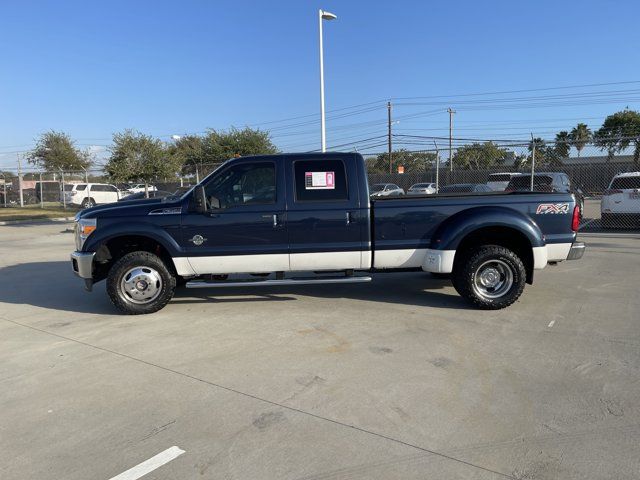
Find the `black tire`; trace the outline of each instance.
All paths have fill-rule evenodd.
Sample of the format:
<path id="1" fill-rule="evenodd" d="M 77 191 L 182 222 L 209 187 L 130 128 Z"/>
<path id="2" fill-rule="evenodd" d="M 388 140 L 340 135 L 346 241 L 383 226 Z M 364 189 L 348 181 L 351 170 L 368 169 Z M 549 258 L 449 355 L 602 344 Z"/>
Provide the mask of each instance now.
<path id="1" fill-rule="evenodd" d="M 132 315 L 153 313 L 163 308 L 170 301 L 174 294 L 176 286 L 176 279 L 161 259 L 157 256 L 145 251 L 137 251 L 126 254 L 115 263 L 110 270 L 107 279 L 107 292 L 113 304 L 123 313 Z M 135 283 L 135 288 L 131 289 L 127 288 L 127 283 Z M 145 297 L 146 291 L 153 297 L 150 301 Z"/>
<path id="2" fill-rule="evenodd" d="M 476 307 L 483 309 L 502 309 L 514 303 L 520 296 L 524 289 L 526 281 L 526 270 L 522 261 L 516 253 L 504 247 L 495 245 L 486 245 L 473 248 L 464 253 L 460 259 L 456 261 L 452 275 L 452 282 L 457 292 Z M 488 285 L 497 278 L 495 288 Z M 483 272 L 485 275 L 486 283 L 479 277 Z"/>
<path id="3" fill-rule="evenodd" d="M 91 198 L 85 198 L 82 202 L 81 207 L 84 209 L 93 207 L 96 205 L 95 201 Z"/>

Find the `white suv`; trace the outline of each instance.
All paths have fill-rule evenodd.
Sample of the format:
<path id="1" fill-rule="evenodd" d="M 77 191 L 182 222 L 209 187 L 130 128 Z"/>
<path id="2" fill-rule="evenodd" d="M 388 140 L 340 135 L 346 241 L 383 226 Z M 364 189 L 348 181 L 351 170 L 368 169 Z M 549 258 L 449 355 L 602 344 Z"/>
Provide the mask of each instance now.
<path id="1" fill-rule="evenodd" d="M 521 175 L 521 173 L 507 172 L 503 172 L 499 173 L 494 173 L 490 174 L 488 180 L 486 184 L 492 191 L 504 191 L 507 187 L 512 178 Z"/>
<path id="2" fill-rule="evenodd" d="M 73 186 L 70 191 L 65 191 L 65 200 L 67 204 L 72 204 L 79 205 L 83 208 L 88 208 L 96 205 L 116 202 L 120 199 L 120 194 L 118 190 L 114 185 L 95 183 L 80 183 Z"/>
<path id="3" fill-rule="evenodd" d="M 640 225 L 640 172 L 630 172 L 619 174 L 613 177 L 608 189 L 604 191 L 601 203 L 601 220 L 603 228 L 620 227 L 630 227 Z"/>

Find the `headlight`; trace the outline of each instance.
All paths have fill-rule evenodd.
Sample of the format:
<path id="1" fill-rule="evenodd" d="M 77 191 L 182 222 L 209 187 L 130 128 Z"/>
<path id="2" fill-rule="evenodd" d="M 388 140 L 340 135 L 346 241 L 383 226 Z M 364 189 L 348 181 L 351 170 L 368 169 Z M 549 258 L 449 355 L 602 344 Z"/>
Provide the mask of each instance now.
<path id="1" fill-rule="evenodd" d="M 76 224 L 76 248 L 79 252 L 81 250 L 84 243 L 90 234 L 96 229 L 97 223 L 97 219 L 93 218 L 88 219 L 84 218 L 80 218 Z"/>

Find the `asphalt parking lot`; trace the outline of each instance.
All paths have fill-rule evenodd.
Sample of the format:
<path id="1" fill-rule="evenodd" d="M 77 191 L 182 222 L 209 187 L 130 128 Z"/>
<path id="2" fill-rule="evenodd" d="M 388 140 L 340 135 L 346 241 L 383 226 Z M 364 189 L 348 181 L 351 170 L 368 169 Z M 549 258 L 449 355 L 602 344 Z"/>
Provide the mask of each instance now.
<path id="1" fill-rule="evenodd" d="M 112 307 L 101 284 L 89 295 L 70 271 L 68 256 L 74 242 L 64 223 L 0 227 L 0 472 L 1 479 L 111 479 L 161 453 L 174 456 L 143 479 L 331 479 L 346 478 L 583 479 L 640 478 L 640 235 L 584 234 L 589 249 L 581 261 L 561 264 L 537 273 L 535 285 L 527 287 L 521 300 L 506 310 L 491 312 L 469 309 L 448 283 L 421 273 L 376 275 L 372 284 L 217 291 L 183 291 L 163 310 L 150 316 L 121 316 Z"/>

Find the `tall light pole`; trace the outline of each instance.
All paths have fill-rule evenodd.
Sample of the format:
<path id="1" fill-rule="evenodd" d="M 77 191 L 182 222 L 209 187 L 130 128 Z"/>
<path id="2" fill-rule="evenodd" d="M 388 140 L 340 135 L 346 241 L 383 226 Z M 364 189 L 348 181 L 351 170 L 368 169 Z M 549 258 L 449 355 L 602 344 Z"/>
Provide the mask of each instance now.
<path id="1" fill-rule="evenodd" d="M 320 71 L 320 92 L 321 114 L 321 142 L 322 152 L 326 152 L 326 139 L 325 116 L 324 87 L 323 43 L 323 20 L 333 20 L 337 18 L 337 16 L 329 12 L 324 11 L 320 9 L 318 12 L 319 28 L 319 49 Z"/>

